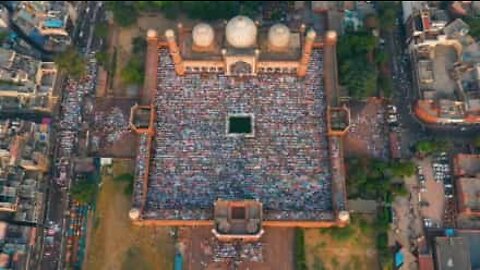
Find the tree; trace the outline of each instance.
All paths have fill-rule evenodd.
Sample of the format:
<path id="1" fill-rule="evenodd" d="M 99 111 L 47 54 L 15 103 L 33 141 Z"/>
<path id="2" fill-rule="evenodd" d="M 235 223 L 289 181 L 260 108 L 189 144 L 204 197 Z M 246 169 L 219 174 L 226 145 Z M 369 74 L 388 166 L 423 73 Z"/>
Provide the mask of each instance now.
<path id="1" fill-rule="evenodd" d="M 418 154 L 424 155 L 428 155 L 439 152 L 446 152 L 452 149 L 453 145 L 451 141 L 447 140 L 432 140 L 424 139 L 426 140 L 421 140 L 416 143 L 415 145 L 415 149 Z"/>
<path id="2" fill-rule="evenodd" d="M 6 32 L 0 32 L 0 45 L 3 44 L 3 43 L 6 39 L 8 36 L 8 32 L 4 31 Z"/>
<path id="3" fill-rule="evenodd" d="M 474 140 L 473 144 L 476 148 L 480 148 L 480 136 L 477 136 Z"/>
<path id="4" fill-rule="evenodd" d="M 470 28 L 469 30 L 469 34 L 476 40 L 480 39 L 480 18 L 476 17 L 467 17 L 464 19 L 467 24 L 468 24 Z"/>
<path id="5" fill-rule="evenodd" d="M 143 83 L 144 77 L 144 71 L 143 62 L 142 60 L 135 57 L 132 57 L 127 64 L 121 72 L 122 81 L 127 84 L 131 84 L 140 85 Z"/>
<path id="6" fill-rule="evenodd" d="M 234 16 L 239 13 L 239 6 L 236 2 L 230 1 L 181 1 L 182 10 L 192 19 L 198 19 L 202 20 L 211 21 L 222 19 L 228 19 Z"/>
<path id="7" fill-rule="evenodd" d="M 94 202 L 96 190 L 96 186 L 95 182 L 86 180 L 78 180 L 72 187 L 70 192 L 73 198 L 79 202 L 82 203 L 86 204 L 90 204 Z"/>
<path id="8" fill-rule="evenodd" d="M 368 56 L 372 54 L 377 42 L 376 37 L 365 31 L 360 31 L 358 32 L 349 32 L 342 36 L 340 40 L 337 52 L 339 61 L 339 75 L 340 83 L 346 87 L 351 97 L 355 99 L 362 99 L 376 94 L 377 88 L 377 81 L 378 73 L 375 65 L 369 61 Z"/>
<path id="9" fill-rule="evenodd" d="M 414 175 L 416 171 L 416 167 L 414 163 L 411 161 L 406 161 L 402 162 L 392 162 L 389 166 L 389 168 L 393 176 L 398 177 L 409 177 Z"/>
<path id="10" fill-rule="evenodd" d="M 416 143 L 415 148 L 416 152 L 420 154 L 429 154 L 435 151 L 435 146 L 433 142 L 428 140 L 421 140 Z"/>
<path id="11" fill-rule="evenodd" d="M 113 13 L 115 22 L 122 27 L 127 27 L 132 25 L 136 23 L 138 14 L 137 8 L 129 2 L 125 1 L 108 1 L 105 7 Z"/>
<path id="12" fill-rule="evenodd" d="M 100 65 L 107 70 L 109 70 L 109 65 L 110 59 L 108 53 L 105 51 L 101 51 L 96 53 L 95 57 L 99 64 Z"/>
<path id="13" fill-rule="evenodd" d="M 113 181 L 119 182 L 123 182 L 127 184 L 124 189 L 124 194 L 128 196 L 132 195 L 133 191 L 134 181 L 134 177 L 132 174 L 128 173 L 124 173 L 124 174 L 119 175 L 113 179 L 115 180 Z"/>
<path id="14" fill-rule="evenodd" d="M 296 230 L 295 228 L 294 240 L 294 244 L 295 250 L 294 248 L 295 262 L 295 269 L 300 270 L 307 270 L 307 266 L 305 250 L 305 245 L 304 232 L 302 229 L 298 228 Z"/>
<path id="15" fill-rule="evenodd" d="M 379 17 L 380 25 L 384 30 L 391 31 L 394 27 L 395 25 L 397 12 L 399 7 L 396 3 L 392 2 L 384 1 L 379 1 Z"/>
<path id="16" fill-rule="evenodd" d="M 78 53 L 74 47 L 69 47 L 63 52 L 57 55 L 54 60 L 59 69 L 65 70 L 69 75 L 77 79 L 84 75 L 86 70 L 86 62 L 84 58 Z"/>
<path id="17" fill-rule="evenodd" d="M 109 28 L 107 24 L 101 23 L 97 23 L 94 30 L 94 33 L 96 37 L 104 39 L 105 38 L 108 36 L 108 32 Z"/>

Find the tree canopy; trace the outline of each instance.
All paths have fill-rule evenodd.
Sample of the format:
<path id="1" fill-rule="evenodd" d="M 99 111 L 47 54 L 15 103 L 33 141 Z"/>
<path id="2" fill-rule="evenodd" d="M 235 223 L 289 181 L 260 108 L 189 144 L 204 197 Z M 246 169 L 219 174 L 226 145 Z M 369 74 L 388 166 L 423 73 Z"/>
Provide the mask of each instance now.
<path id="1" fill-rule="evenodd" d="M 475 147 L 480 148 L 480 136 L 477 136 L 474 140 L 473 144 L 474 144 Z"/>
<path id="2" fill-rule="evenodd" d="M 479 40 L 480 38 L 480 18 L 478 17 L 467 17 L 464 19 L 467 24 L 468 24 L 470 28 L 469 33 L 475 40 Z"/>
<path id="3" fill-rule="evenodd" d="M 395 25 L 397 14 L 399 7 L 395 2 L 385 1 L 380 1 L 378 2 L 379 6 L 379 15 L 380 27 L 388 31 L 392 30 L 395 26 Z"/>
<path id="4" fill-rule="evenodd" d="M 443 140 L 431 140 L 425 139 L 418 141 L 415 145 L 415 150 L 417 154 L 424 155 L 428 155 L 439 152 L 445 152 L 451 149 L 452 145 L 451 142 Z"/>
<path id="5" fill-rule="evenodd" d="M 348 32 L 340 38 L 337 51 L 339 62 L 339 75 L 340 83 L 347 88 L 350 96 L 355 99 L 361 99 L 375 95 L 377 88 L 377 82 L 378 72 L 375 64 L 369 61 L 369 55 L 372 55 L 377 42 L 377 40 L 371 33 L 364 31 L 360 31 L 358 32 Z"/>
<path id="6" fill-rule="evenodd" d="M 94 34 L 96 37 L 101 38 L 106 38 L 108 35 L 108 25 L 106 24 L 100 23 L 95 25 Z"/>
<path id="7" fill-rule="evenodd" d="M 132 25 L 136 23 L 138 14 L 137 9 L 131 2 L 127 1 L 108 1 L 106 5 L 106 8 L 112 12 L 114 17 L 115 22 L 122 27 L 127 27 Z"/>
<path id="8" fill-rule="evenodd" d="M 406 177 L 414 175 L 416 170 L 414 162 L 408 161 L 397 161 L 387 162 L 376 159 L 353 157 L 348 159 L 347 160 L 347 183 L 348 193 L 351 198 L 360 197 L 366 199 L 383 199 L 386 193 L 392 192 L 396 195 L 405 195 L 405 190 L 400 186 L 391 184 L 392 177 Z"/>
<path id="9" fill-rule="evenodd" d="M 133 47 L 132 51 L 133 53 L 131 57 L 126 65 L 121 72 L 122 81 L 127 84 L 131 84 L 140 85 L 143 83 L 145 74 L 144 69 L 145 51 L 146 45 L 146 41 L 143 37 L 138 37 L 133 39 L 132 43 Z"/>
<path id="10" fill-rule="evenodd" d="M 84 58 L 80 55 L 74 47 L 68 47 L 65 51 L 58 54 L 55 58 L 55 62 L 57 66 L 61 69 L 66 71 L 69 75 L 75 78 L 79 78 L 85 74 L 86 68 L 86 62 Z"/>
<path id="11" fill-rule="evenodd" d="M 87 180 L 78 180 L 72 187 L 70 192 L 73 198 L 79 202 L 81 203 L 88 204 L 93 203 L 95 196 L 96 190 L 96 186 L 95 182 Z"/>

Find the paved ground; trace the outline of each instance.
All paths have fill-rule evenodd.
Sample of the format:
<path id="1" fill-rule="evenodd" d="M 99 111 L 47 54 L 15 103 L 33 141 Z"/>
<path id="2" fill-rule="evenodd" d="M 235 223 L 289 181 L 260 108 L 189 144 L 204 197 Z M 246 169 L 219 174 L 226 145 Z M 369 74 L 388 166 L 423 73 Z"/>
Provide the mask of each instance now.
<path id="1" fill-rule="evenodd" d="M 426 191 L 420 193 L 420 200 L 429 204 L 428 206 L 424 206 L 420 208 L 422 217 L 431 219 L 434 224 L 441 225 L 443 217 L 444 211 L 444 190 L 443 183 L 439 182 L 435 182 L 433 176 L 431 158 L 426 159 L 417 161 L 417 164 L 421 166 L 423 173 L 425 177 L 425 185 Z"/>
<path id="2" fill-rule="evenodd" d="M 185 254 L 184 270 L 228 270 L 234 264 L 230 261 L 220 262 L 215 262 L 213 258 L 214 248 L 214 241 L 211 227 L 201 227 L 193 228 L 190 227 L 186 228 L 181 228 L 179 232 L 179 248 L 183 254 Z M 293 270 L 293 229 L 277 228 L 266 228 L 265 234 L 260 241 L 263 252 L 263 262 L 244 261 L 238 265 L 238 270 Z"/>
<path id="3" fill-rule="evenodd" d="M 389 146 L 386 124 L 385 123 L 385 107 L 383 103 L 380 99 L 371 99 L 366 102 L 356 102 L 351 104 L 351 127 L 344 141 L 346 156 L 366 156 L 376 158 L 384 159 L 388 158 Z"/>

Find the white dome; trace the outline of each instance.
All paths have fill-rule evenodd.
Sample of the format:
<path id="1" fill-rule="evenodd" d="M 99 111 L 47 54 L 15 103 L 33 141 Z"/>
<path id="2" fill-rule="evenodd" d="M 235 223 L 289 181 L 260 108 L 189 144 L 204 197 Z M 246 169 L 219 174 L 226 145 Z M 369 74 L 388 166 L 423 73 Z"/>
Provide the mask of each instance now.
<path id="1" fill-rule="evenodd" d="M 348 211 L 340 211 L 338 214 L 338 219 L 343 222 L 348 222 L 350 219 L 350 215 Z"/>
<path id="2" fill-rule="evenodd" d="M 257 32 L 257 28 L 255 24 L 252 20 L 245 16 L 236 16 L 229 21 L 226 27 L 226 38 L 229 44 L 237 48 L 247 48 L 253 46 L 256 42 Z"/>
<path id="3" fill-rule="evenodd" d="M 147 38 L 156 38 L 158 36 L 157 31 L 153 30 L 154 29 L 149 29 L 147 32 Z"/>
<path id="4" fill-rule="evenodd" d="M 268 37 L 269 44 L 275 47 L 282 48 L 287 47 L 289 43 L 290 39 L 290 29 L 286 26 L 282 24 L 276 24 L 269 28 Z"/>
<path id="5" fill-rule="evenodd" d="M 129 212 L 129 218 L 132 220 L 138 220 L 140 216 L 140 211 L 138 209 L 134 208 L 132 208 Z"/>
<path id="6" fill-rule="evenodd" d="M 201 23 L 196 25 L 193 29 L 192 33 L 193 41 L 196 46 L 202 47 L 206 47 L 211 45 L 214 39 L 214 31 L 212 27 L 208 24 L 204 23 Z"/>

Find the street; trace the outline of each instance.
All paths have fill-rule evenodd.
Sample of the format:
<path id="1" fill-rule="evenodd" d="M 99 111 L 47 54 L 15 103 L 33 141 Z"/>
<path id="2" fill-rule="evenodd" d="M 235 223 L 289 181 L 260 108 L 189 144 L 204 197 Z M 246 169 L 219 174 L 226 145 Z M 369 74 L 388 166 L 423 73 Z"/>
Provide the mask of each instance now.
<path id="1" fill-rule="evenodd" d="M 57 269 L 65 269 L 66 251 L 66 233 L 69 214 L 70 197 L 68 192 L 75 177 L 73 173 L 73 165 L 71 161 L 76 157 L 78 149 L 77 145 L 79 136 L 81 131 L 79 127 L 82 126 L 82 117 L 84 101 L 84 96 L 94 94 L 97 69 L 94 52 L 96 48 L 91 51 L 91 45 L 94 40 L 94 28 L 100 16 L 101 2 L 87 2 L 87 10 L 83 16 L 81 11 L 79 15 L 82 20 L 79 24 L 79 29 L 75 31 L 74 40 L 78 47 L 83 48 L 84 56 L 88 59 L 87 71 L 87 75 L 79 81 L 72 80 L 67 78 L 66 83 L 62 87 L 62 102 L 60 110 L 60 116 L 54 124 L 57 136 L 54 138 L 56 147 L 54 151 L 54 169 L 52 173 L 47 201 L 46 218 L 45 223 L 62 228 L 55 235 L 48 235 L 44 232 L 43 238 L 38 240 L 42 243 L 41 259 L 41 263 L 37 264 L 40 269 L 50 270 Z M 86 36 L 76 34 L 82 32 L 87 33 Z M 78 7 L 83 10 L 82 4 Z"/>

